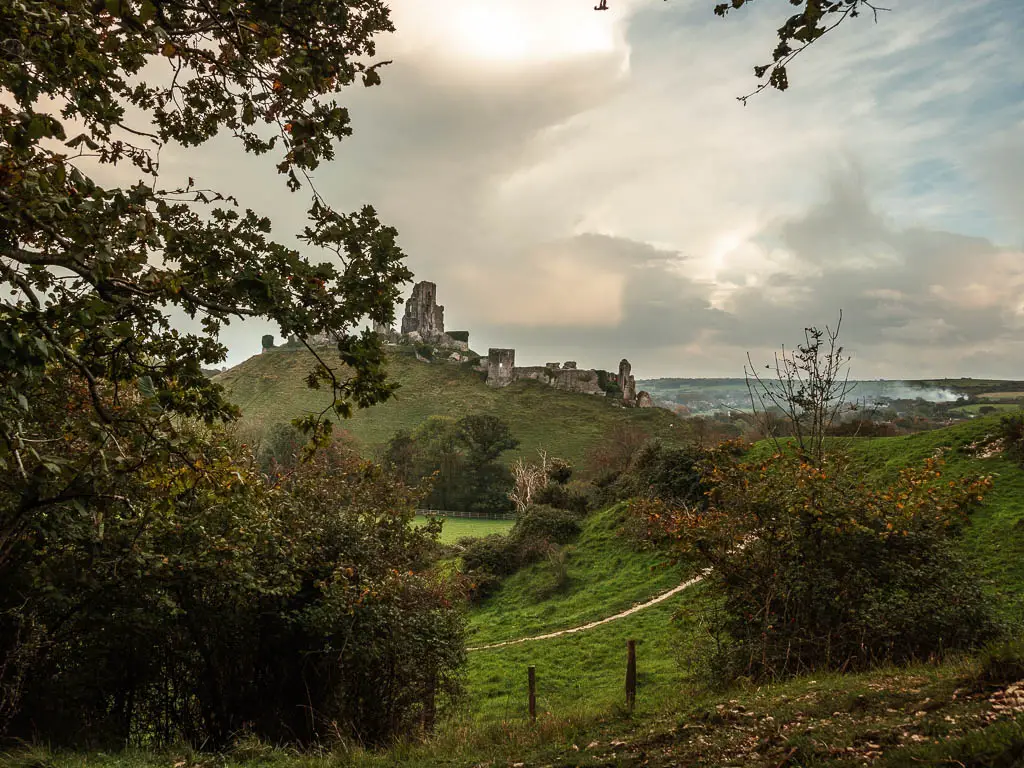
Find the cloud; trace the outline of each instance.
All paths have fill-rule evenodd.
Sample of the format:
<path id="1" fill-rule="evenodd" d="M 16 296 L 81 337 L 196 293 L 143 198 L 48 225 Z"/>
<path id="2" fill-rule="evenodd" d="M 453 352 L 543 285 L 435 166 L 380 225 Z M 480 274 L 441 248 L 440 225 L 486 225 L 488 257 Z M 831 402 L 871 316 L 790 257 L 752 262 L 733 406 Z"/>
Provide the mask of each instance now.
<path id="1" fill-rule="evenodd" d="M 381 56 L 391 58 L 382 87 L 346 93 L 355 132 L 317 176 L 318 189 L 342 209 L 373 202 L 384 220 L 396 226 L 417 278 L 437 282 L 449 327 L 470 329 L 475 347 L 517 346 L 522 360 L 570 359 L 607 368 L 628 355 L 639 375 L 737 375 L 747 349 L 760 354 L 798 335 L 805 324 L 831 322 L 840 307 L 861 369 L 876 375 L 974 374 L 1011 369 L 1020 327 L 1024 192 L 1024 99 L 1008 74 L 1024 68 L 1024 55 L 1015 44 L 1024 23 L 1024 6 L 997 0 L 960 5 L 936 0 L 897 3 L 874 24 L 868 16 L 846 24 L 796 60 L 786 94 L 765 91 L 743 108 L 735 99 L 755 86 L 752 67 L 768 58 L 785 8 L 755 3 L 724 21 L 711 14 L 712 5 L 615 0 L 612 11 L 595 14 L 587 2 L 553 4 L 546 0 L 394 0 L 397 33 L 381 42 Z M 168 171 L 212 181 L 273 218 L 283 240 L 300 228 L 306 198 L 285 192 L 270 158 L 251 158 L 220 140 L 197 150 L 164 152 Z M 244 322 L 226 333 L 233 363 L 257 351 L 262 326 Z"/>
<path id="2" fill-rule="evenodd" d="M 738 288 L 729 296 L 728 309 L 738 322 L 723 342 L 732 346 L 746 345 L 766 354 L 768 349 L 793 340 L 803 325 L 835 323 L 839 308 L 844 312 L 844 339 L 870 375 L 938 376 L 986 348 L 985 369 L 1009 370 L 1009 364 L 1019 351 L 1018 337 L 1024 322 L 1024 250 L 1000 247 L 983 238 L 918 227 L 901 227 L 881 215 L 869 202 L 860 175 L 832 178 L 825 200 L 798 218 L 778 222 L 770 233 L 797 263 L 814 267 L 797 275 L 777 274 L 768 280 L 768 291 L 759 286 Z M 778 298 L 772 295 L 773 285 L 789 289 Z"/>

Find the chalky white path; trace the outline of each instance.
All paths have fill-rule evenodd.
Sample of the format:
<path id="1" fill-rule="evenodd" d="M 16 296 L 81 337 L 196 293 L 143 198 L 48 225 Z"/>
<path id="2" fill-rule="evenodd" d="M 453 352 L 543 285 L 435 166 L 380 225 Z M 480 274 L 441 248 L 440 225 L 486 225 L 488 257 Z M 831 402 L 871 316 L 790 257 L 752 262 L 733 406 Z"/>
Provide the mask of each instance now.
<path id="1" fill-rule="evenodd" d="M 529 642 L 550 639 L 581 632 L 621 619 L 653 606 L 666 600 L 693 585 L 702 581 L 709 571 L 705 570 L 693 578 L 643 603 L 638 604 L 623 612 L 580 626 L 541 635 L 527 637 L 481 646 L 467 648 L 468 652 L 481 651 Z"/>

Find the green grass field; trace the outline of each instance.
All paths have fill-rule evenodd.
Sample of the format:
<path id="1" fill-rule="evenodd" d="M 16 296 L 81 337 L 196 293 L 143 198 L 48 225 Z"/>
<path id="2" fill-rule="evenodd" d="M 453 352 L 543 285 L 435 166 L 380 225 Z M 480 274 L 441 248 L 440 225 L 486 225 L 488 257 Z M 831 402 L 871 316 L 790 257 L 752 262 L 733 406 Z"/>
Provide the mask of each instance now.
<path id="1" fill-rule="evenodd" d="M 981 409 L 985 408 L 987 415 L 989 409 L 995 409 L 995 411 L 1001 413 L 1019 411 L 1023 406 L 1019 403 L 975 403 L 951 409 L 951 412 L 964 415 L 970 415 L 977 416 L 982 415 Z"/>
<path id="2" fill-rule="evenodd" d="M 495 520 L 448 517 L 444 521 L 440 540 L 444 543 L 453 543 L 463 538 L 470 537 L 482 537 L 494 533 L 505 533 L 514 525 L 514 520 Z M 415 519 L 419 525 L 427 521 L 427 517 L 418 515 Z"/>
<path id="3" fill-rule="evenodd" d="M 413 429 L 431 415 L 443 415 L 458 418 L 467 414 L 491 414 L 506 420 L 521 444 L 517 450 L 504 453 L 502 460 L 510 463 L 518 457 L 536 458 L 539 447 L 581 466 L 589 450 L 607 436 L 615 424 L 629 422 L 654 437 L 681 441 L 685 423 L 663 408 L 631 409 L 614 406 L 609 398 L 558 391 L 537 382 L 518 382 L 504 389 L 488 388 L 478 373 L 464 365 L 419 362 L 401 348 L 390 348 L 387 359 L 389 375 L 402 386 L 391 401 L 354 412 L 353 418 L 337 425 L 352 436 L 364 455 L 373 455 L 400 429 Z M 251 425 L 257 429 L 323 410 L 330 400 L 326 391 L 309 389 L 304 380 L 314 362 L 308 351 L 280 351 L 258 355 L 215 377 L 243 412 L 242 426 Z"/>
<path id="4" fill-rule="evenodd" d="M 467 715 L 479 722 L 526 720 L 527 716 L 527 667 L 536 666 L 538 710 L 560 718 L 599 716 L 623 705 L 627 639 L 637 640 L 638 700 L 642 713 L 655 711 L 676 698 L 684 686 L 685 676 L 679 661 L 681 649 L 691 641 L 692 624 L 675 625 L 672 621 L 673 614 L 682 604 L 693 601 L 693 595 L 683 593 L 664 602 L 620 620 L 583 632 L 550 639 L 469 653 Z"/>

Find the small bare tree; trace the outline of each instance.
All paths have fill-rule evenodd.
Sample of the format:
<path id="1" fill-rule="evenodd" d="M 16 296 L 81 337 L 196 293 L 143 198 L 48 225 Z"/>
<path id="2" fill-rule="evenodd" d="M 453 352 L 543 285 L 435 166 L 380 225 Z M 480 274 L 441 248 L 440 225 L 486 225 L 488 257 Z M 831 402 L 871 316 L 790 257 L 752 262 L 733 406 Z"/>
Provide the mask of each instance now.
<path id="1" fill-rule="evenodd" d="M 571 473 L 571 465 L 563 459 L 549 458 L 548 452 L 540 448 L 537 453 L 541 458 L 541 464 L 530 464 L 518 458 L 512 466 L 512 478 L 514 482 L 509 493 L 509 498 L 515 506 L 516 512 L 521 512 L 534 502 L 534 498 L 539 491 L 551 484 L 552 480 L 551 474 L 560 468 L 568 468 Z"/>
<path id="2" fill-rule="evenodd" d="M 792 352 L 783 347 L 774 357 L 774 364 L 768 363 L 764 367 L 772 375 L 764 376 L 759 374 L 748 354 L 744 373 L 753 411 L 761 432 L 779 446 L 778 420 L 773 418 L 774 412 L 781 412 L 802 455 L 816 466 L 821 465 L 825 451 L 825 438 L 855 386 L 849 379 L 849 358 L 838 341 L 842 318 L 841 310 L 835 329 L 811 327 L 804 329 L 805 341 Z"/>
<path id="3" fill-rule="evenodd" d="M 543 448 L 538 451 L 541 460 L 541 464 L 528 463 L 519 458 L 513 465 L 511 469 L 514 481 L 513 489 L 509 492 L 508 497 L 514 503 L 517 512 L 521 512 L 530 506 L 534 495 L 548 484 L 548 458 L 547 453 Z"/>

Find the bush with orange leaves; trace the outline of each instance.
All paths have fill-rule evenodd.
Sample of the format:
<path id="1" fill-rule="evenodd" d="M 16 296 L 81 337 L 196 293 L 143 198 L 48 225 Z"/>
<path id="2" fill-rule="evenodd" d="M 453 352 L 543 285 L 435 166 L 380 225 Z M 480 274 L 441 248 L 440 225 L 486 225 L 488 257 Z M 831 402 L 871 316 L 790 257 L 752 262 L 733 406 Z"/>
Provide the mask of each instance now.
<path id="1" fill-rule="evenodd" d="M 923 466 L 904 469 L 890 487 L 873 488 L 843 456 L 827 456 L 816 467 L 785 444 L 780 451 L 763 460 L 744 460 L 728 452 L 717 451 L 702 467 L 708 502 L 698 506 L 648 502 L 644 510 L 650 524 L 662 532 L 677 553 L 711 569 L 708 579 L 719 609 L 709 619 L 713 641 L 711 672 L 720 679 L 769 679 L 820 669 L 849 669 L 937 656 L 951 650 L 973 647 L 1000 633 L 991 605 L 955 544 L 958 535 L 991 484 L 990 477 L 947 478 L 941 460 L 928 460 Z"/>

